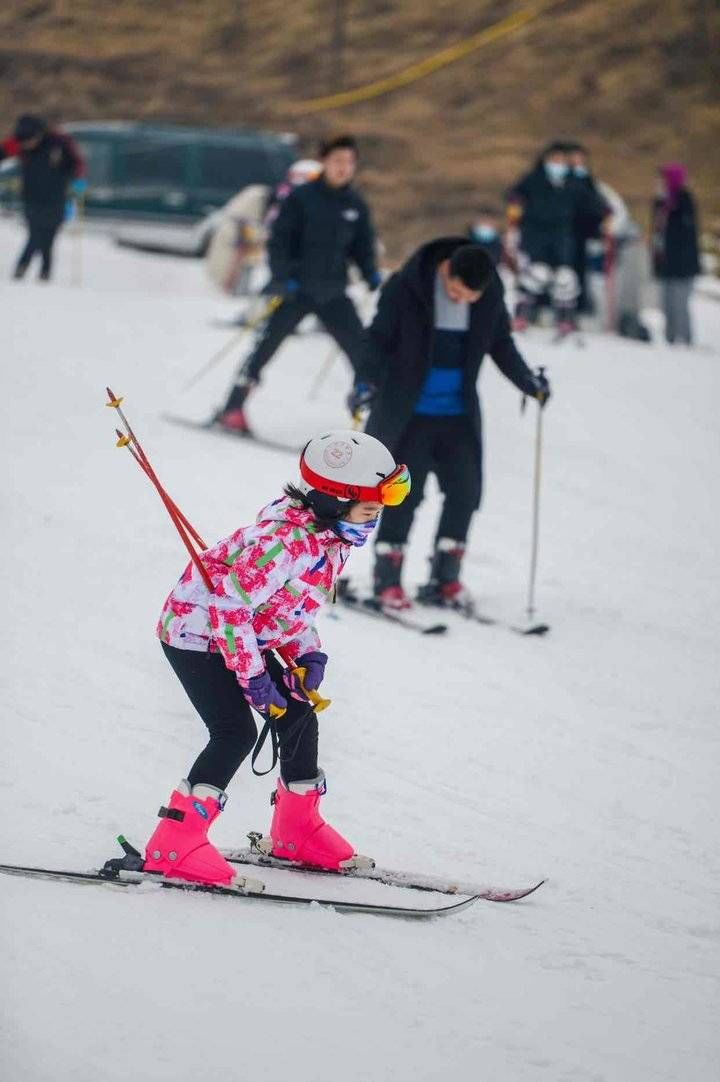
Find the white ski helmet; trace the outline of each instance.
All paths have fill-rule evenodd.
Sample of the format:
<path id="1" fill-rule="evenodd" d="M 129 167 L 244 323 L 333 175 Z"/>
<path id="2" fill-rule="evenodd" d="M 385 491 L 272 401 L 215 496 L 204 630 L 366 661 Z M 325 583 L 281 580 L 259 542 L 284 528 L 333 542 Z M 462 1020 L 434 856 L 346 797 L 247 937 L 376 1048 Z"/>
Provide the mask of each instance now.
<path id="1" fill-rule="evenodd" d="M 397 466 L 391 453 L 379 440 L 361 431 L 349 430 L 334 430 L 308 442 L 300 457 L 300 489 L 306 496 L 316 491 L 344 504 L 361 501 L 369 501 L 392 505 L 400 504 L 410 490 L 409 473 L 406 466 Z"/>
<path id="2" fill-rule="evenodd" d="M 322 171 L 322 164 L 316 160 L 308 159 L 301 159 L 291 164 L 288 170 L 287 177 L 288 182 L 295 187 L 311 181 L 317 178 Z"/>

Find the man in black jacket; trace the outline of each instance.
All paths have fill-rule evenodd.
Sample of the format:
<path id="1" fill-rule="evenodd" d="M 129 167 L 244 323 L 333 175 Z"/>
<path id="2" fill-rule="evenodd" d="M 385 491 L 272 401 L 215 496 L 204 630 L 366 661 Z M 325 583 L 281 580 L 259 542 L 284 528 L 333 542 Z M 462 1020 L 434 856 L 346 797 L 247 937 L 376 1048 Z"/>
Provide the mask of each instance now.
<path id="1" fill-rule="evenodd" d="M 365 332 L 353 304 L 346 294 L 348 261 L 357 265 L 370 289 L 376 289 L 381 281 L 375 260 L 375 237 L 368 206 L 351 185 L 357 166 L 357 145 L 351 136 L 342 136 L 325 143 L 321 149 L 323 172 L 318 179 L 297 188 L 288 195 L 274 224 L 268 248 L 272 279 L 267 292 L 283 300 L 266 323 L 253 351 L 240 368 L 234 387 L 217 420 L 225 428 L 243 434 L 249 430 L 243 409 L 247 396 L 259 380 L 261 371 L 285 338 L 307 314 L 314 312 L 356 368 L 364 348 Z"/>
<path id="2" fill-rule="evenodd" d="M 20 160 L 23 206 L 28 228 L 28 238 L 15 267 L 14 278 L 22 279 L 34 254 L 39 251 L 41 257 L 40 279 L 48 280 L 51 273 L 53 242 L 64 217 L 67 192 L 70 184 L 78 195 L 85 190 L 84 165 L 76 144 L 68 135 L 50 130 L 43 119 L 29 114 L 18 117 L 13 136 L 0 142 L 0 160 L 15 156 Z"/>
<path id="3" fill-rule="evenodd" d="M 543 404 L 551 393 L 546 379 L 531 372 L 513 342 L 500 279 L 487 252 L 463 238 L 449 237 L 426 244 L 383 287 L 376 316 L 369 330 L 369 347 L 349 403 L 352 410 L 372 404 L 366 431 L 384 442 L 398 461 L 409 465 L 413 490 L 401 507 L 385 509 L 375 549 L 374 592 L 383 608 L 407 608 L 411 603 L 400 585 L 406 541 L 430 471 L 435 473 L 445 498 L 428 582 L 417 595 L 423 602 L 460 607 L 471 603 L 458 578 L 471 519 L 480 502 L 482 490 L 482 449 L 481 416 L 476 384 L 483 357 L 488 352 L 505 376 L 524 394 L 534 396 Z"/>

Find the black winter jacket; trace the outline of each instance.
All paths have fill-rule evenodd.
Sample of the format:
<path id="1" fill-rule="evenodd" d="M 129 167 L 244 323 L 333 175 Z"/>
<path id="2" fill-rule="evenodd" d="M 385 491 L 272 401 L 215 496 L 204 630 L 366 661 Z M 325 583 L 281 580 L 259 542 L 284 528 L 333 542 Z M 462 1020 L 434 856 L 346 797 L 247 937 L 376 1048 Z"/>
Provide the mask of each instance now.
<path id="1" fill-rule="evenodd" d="M 78 147 L 71 137 L 59 132 L 47 131 L 36 148 L 24 151 L 14 139 L 9 139 L 0 144 L 0 159 L 17 156 L 20 163 L 23 184 L 22 195 L 26 215 L 37 222 L 52 225 L 62 221 L 67 193 L 67 186 L 70 179 L 82 175 L 84 167 Z"/>
<path id="2" fill-rule="evenodd" d="M 600 227 L 605 217 L 610 213 L 611 209 L 597 187 L 594 178 L 590 175 L 583 177 L 572 175 L 567 182 L 575 198 L 574 234 L 579 239 L 596 238 L 600 236 Z"/>
<path id="3" fill-rule="evenodd" d="M 665 199 L 655 199 L 653 206 L 652 251 L 654 272 L 658 278 L 693 278 L 701 272 L 698 243 L 698 232 L 694 199 L 688 189 L 682 189 L 679 193 L 676 206 L 669 211 Z"/>
<path id="4" fill-rule="evenodd" d="M 375 238 L 369 210 L 366 203 L 351 186 L 335 189 L 327 185 L 322 176 L 316 180 L 298 187 L 285 198 L 273 227 L 268 249 L 272 278 L 278 284 L 293 278 L 298 281 L 301 293 L 320 303 L 344 293 L 347 285 L 347 265 L 350 260 L 357 265 L 366 281 L 370 282 L 376 272 L 374 245 Z"/>
<path id="5" fill-rule="evenodd" d="M 460 236 L 435 240 L 420 248 L 401 269 L 386 282 L 382 290 L 376 316 L 370 328 L 367 352 L 358 370 L 358 379 L 378 385 L 378 392 L 365 430 L 394 450 L 411 419 L 431 365 L 431 346 L 434 329 L 434 283 L 437 266 L 468 241 Z M 481 447 L 481 415 L 476 383 L 484 355 L 488 352 L 504 375 L 523 393 L 535 394 L 536 380 L 513 342 L 501 279 L 495 272 L 481 299 L 471 305 L 467 357 L 464 371 L 463 392 L 468 414 L 473 423 L 479 451 Z"/>
<path id="6" fill-rule="evenodd" d="M 518 203 L 524 208 L 520 225 L 522 251 L 533 252 L 551 238 L 558 244 L 564 238 L 569 243 L 573 233 L 578 206 L 578 192 L 569 178 L 563 185 L 555 185 L 549 180 L 542 161 L 530 172 L 521 178 L 508 194 L 509 201 Z"/>

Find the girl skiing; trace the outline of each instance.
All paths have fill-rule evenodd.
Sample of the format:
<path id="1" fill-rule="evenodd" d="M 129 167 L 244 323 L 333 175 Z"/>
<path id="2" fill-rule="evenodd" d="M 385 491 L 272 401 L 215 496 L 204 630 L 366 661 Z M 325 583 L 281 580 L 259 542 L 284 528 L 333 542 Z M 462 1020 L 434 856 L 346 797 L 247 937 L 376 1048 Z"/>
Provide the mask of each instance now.
<path id="1" fill-rule="evenodd" d="M 373 531 L 383 506 L 400 504 L 410 490 L 410 475 L 378 440 L 361 432 L 338 430 L 309 441 L 300 458 L 300 482 L 259 512 L 254 525 L 242 527 L 200 556 L 213 588 L 211 592 L 192 560 L 165 603 L 157 630 L 165 655 L 209 732 L 209 742 L 159 813 L 160 821 L 146 847 L 144 869 L 201 883 L 230 885 L 236 872 L 206 837 L 210 826 L 225 805 L 227 785 L 257 741 L 257 731 L 251 708 L 276 727 L 281 760 L 270 833 L 272 855 L 337 872 L 360 861 L 350 844 L 321 818 L 318 805 L 325 788 L 325 775 L 318 765 L 318 723 L 313 707 L 327 662 L 315 624 L 316 611 L 333 593 L 334 585 L 353 547 L 362 546 Z M 280 665 L 272 650 L 281 650 L 289 666 Z"/>

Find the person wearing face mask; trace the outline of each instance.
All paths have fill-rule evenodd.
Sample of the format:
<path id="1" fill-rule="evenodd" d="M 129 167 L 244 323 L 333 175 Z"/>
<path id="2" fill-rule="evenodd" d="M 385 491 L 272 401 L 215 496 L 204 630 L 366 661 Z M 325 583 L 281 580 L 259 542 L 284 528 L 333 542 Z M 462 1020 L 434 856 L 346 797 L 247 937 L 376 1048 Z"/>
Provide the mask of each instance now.
<path id="1" fill-rule="evenodd" d="M 352 185 L 358 162 L 358 146 L 352 136 L 341 136 L 323 143 L 321 150 L 322 172 L 316 179 L 295 188 L 282 202 L 268 242 L 268 254 L 272 279 L 265 292 L 283 300 L 265 323 L 251 354 L 240 367 L 233 387 L 215 422 L 225 430 L 242 436 L 250 432 L 245 410 L 246 399 L 259 382 L 262 371 L 284 340 L 308 314 L 314 313 L 356 369 L 365 341 L 365 331 L 351 299 L 346 294 L 349 262 L 357 266 L 370 290 L 377 290 L 382 280 L 375 261 L 375 236 L 368 206 Z"/>
<path id="2" fill-rule="evenodd" d="M 668 343 L 693 344 L 693 335 L 689 303 L 694 279 L 700 272 L 697 217 L 694 197 L 687 187 L 687 170 L 681 163 L 671 162 L 662 166 L 659 171 L 657 194 L 652 204 L 651 254 L 655 276 L 660 280 L 662 303 L 665 319 L 665 336 Z"/>
<path id="3" fill-rule="evenodd" d="M 253 711 L 273 727 L 279 747 L 280 775 L 272 802 L 274 810 L 266 849 L 276 856 L 335 872 L 361 863 L 350 844 L 321 818 L 318 804 L 325 790 L 325 776 L 318 764 L 318 719 L 315 711 L 328 660 L 315 625 L 318 611 L 333 595 L 336 582 L 352 551 L 367 542 L 384 507 L 400 505 L 410 490 L 410 475 L 381 442 L 361 432 L 337 429 L 310 440 L 300 456 L 299 479 L 259 512 L 255 523 L 240 528 L 201 554 L 207 580 L 191 560 L 164 604 L 157 629 L 163 653 L 209 732 L 209 741 L 160 813 L 160 822 L 146 846 L 143 870 L 202 883 L 231 885 L 235 871 L 208 839 L 208 829 L 225 805 L 228 784 L 257 741 Z M 281 664 L 273 651 L 279 651 L 288 667 Z"/>
<path id="4" fill-rule="evenodd" d="M 413 492 L 401 507 L 386 510 L 376 540 L 373 585 L 375 599 L 382 609 L 403 610 L 413 605 L 401 582 L 407 540 L 430 473 L 434 473 L 444 498 L 427 579 L 417 595 L 421 603 L 470 610 L 473 598 L 459 579 L 469 528 L 482 496 L 482 422 L 476 382 L 484 356 L 488 352 L 499 369 L 523 394 L 533 396 L 544 406 L 551 392 L 546 377 L 533 374 L 513 343 L 501 280 L 487 251 L 461 237 L 446 237 L 424 244 L 384 286 L 369 334 L 368 351 L 348 403 L 353 412 L 371 406 L 365 431 L 382 440 L 412 472 Z"/>
<path id="5" fill-rule="evenodd" d="M 587 286 L 588 256 L 588 242 L 602 238 L 604 227 L 611 213 L 611 208 L 604 198 L 590 169 L 588 150 L 580 143 L 568 143 L 566 147 L 570 171 L 569 182 L 575 190 L 576 208 L 573 226 L 574 244 L 574 254 L 573 265 L 578 281 L 577 311 L 583 313 L 592 313 L 593 305 Z"/>
<path id="6" fill-rule="evenodd" d="M 84 163 L 77 145 L 70 136 L 50 129 L 45 119 L 26 113 L 17 119 L 13 135 L 0 143 L 0 160 L 15 157 L 19 159 L 22 182 L 23 209 L 28 229 L 28 236 L 14 269 L 13 277 L 18 280 L 23 278 L 34 255 L 38 252 L 41 258 L 40 281 L 50 280 L 52 267 L 52 249 L 56 235 L 64 219 L 68 187 L 77 195 L 81 195 L 87 187 Z"/>
<path id="7" fill-rule="evenodd" d="M 470 242 L 481 246 L 489 253 L 495 266 L 499 265 L 503 257 L 503 248 L 500 230 L 500 215 L 494 207 L 488 206 L 479 207 L 478 214 L 468 228 L 468 238 Z"/>
<path id="8" fill-rule="evenodd" d="M 509 191 L 507 203 L 508 231 L 517 233 L 518 299 L 515 314 L 514 329 L 522 331 L 532 322 L 542 299 L 548 294 L 554 310 L 558 332 L 564 334 L 574 330 L 578 285 L 577 275 L 573 266 L 574 248 L 574 226 L 577 203 L 576 191 L 568 180 L 569 166 L 565 143 L 554 142 L 544 150 L 532 171 L 523 176 Z"/>

